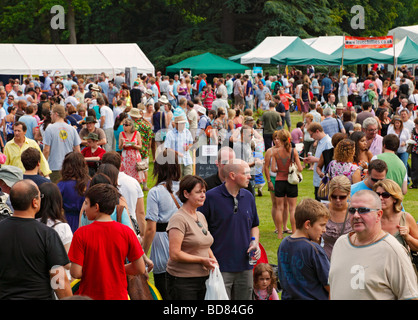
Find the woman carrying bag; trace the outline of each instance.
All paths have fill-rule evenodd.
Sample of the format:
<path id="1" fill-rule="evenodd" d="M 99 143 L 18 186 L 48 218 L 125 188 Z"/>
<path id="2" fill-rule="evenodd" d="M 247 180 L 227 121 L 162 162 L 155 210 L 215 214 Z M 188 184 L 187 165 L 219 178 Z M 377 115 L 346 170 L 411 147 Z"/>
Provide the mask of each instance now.
<path id="1" fill-rule="evenodd" d="M 291 184 L 288 182 L 289 168 L 292 163 L 292 152 L 293 154 L 293 158 L 297 168 L 298 172 L 302 172 L 303 168 L 300 161 L 299 156 L 296 149 L 292 149 L 291 144 L 291 138 L 290 134 L 287 130 L 281 129 L 278 133 L 278 147 L 273 156 L 276 162 L 276 166 L 275 195 L 277 202 L 278 211 L 279 216 L 283 216 L 285 199 L 286 196 L 289 210 L 291 227 L 293 231 L 296 230 L 295 214 L 298 192 L 298 184 Z M 282 226 L 279 225 L 275 227 L 280 231 Z M 279 220 L 278 224 L 280 224 Z"/>

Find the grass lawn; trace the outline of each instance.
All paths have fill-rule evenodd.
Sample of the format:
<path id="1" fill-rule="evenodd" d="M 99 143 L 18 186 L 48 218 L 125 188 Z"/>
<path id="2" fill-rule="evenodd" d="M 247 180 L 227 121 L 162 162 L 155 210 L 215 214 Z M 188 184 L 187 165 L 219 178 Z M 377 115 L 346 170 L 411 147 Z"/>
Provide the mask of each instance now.
<path id="1" fill-rule="evenodd" d="M 265 249 L 268 257 L 269 263 L 273 264 L 277 264 L 277 250 L 281 240 L 277 239 L 277 235 L 274 233 L 275 227 L 271 215 L 271 198 L 266 184 L 263 189 L 263 197 L 256 197 L 256 201 L 260 224 L 259 228 L 260 230 L 260 242 Z M 305 169 L 303 172 L 303 180 L 299 187 L 299 192 L 298 203 L 304 198 L 314 198 L 313 175 L 313 171 L 309 171 Z M 405 210 L 413 215 L 417 221 L 418 213 L 413 208 L 418 208 L 418 189 L 408 189 L 408 193 L 406 195 L 403 203 Z M 295 128 L 297 122 L 302 120 L 301 113 L 295 112 L 291 114 L 292 124 L 292 128 Z M 155 185 L 151 175 L 152 171 L 152 162 L 151 160 L 148 181 L 148 187 L 150 188 Z M 145 209 L 146 207 L 146 202 L 147 192 L 144 192 L 145 196 Z M 290 230 L 290 223 L 288 220 L 288 227 Z"/>

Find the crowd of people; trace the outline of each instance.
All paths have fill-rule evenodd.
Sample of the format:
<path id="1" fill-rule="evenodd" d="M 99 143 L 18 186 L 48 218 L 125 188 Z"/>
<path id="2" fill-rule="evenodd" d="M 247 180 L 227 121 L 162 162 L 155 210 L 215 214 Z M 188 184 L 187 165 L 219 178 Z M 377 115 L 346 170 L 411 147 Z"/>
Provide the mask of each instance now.
<path id="1" fill-rule="evenodd" d="M 288 74 L 266 75 L 230 74 L 213 78 L 203 73 L 192 77 L 186 72 L 172 76 L 139 74 L 131 86 L 122 72 L 111 79 L 104 73 L 94 78 L 78 76 L 73 72 L 64 78 L 45 73 L 39 78 L 11 79 L 7 85 L 0 84 L 1 153 L 0 162 L 1 209 L 0 238 L 12 244 L 0 250 L 0 299 L 67 299 L 74 295 L 70 282 L 80 279 L 77 295 L 97 300 L 128 299 L 127 276 L 152 273 L 155 285 L 164 300 L 204 300 L 209 273 L 219 266 L 229 300 L 270 300 L 287 299 L 418 299 L 414 254 L 418 249 L 418 227 L 412 214 L 405 212 L 402 200 L 409 189 L 418 189 L 418 89 L 415 77 L 403 66 L 394 77 L 375 67 L 363 78 L 345 70 L 342 75 L 317 73 L 311 65 L 305 72 L 293 68 Z M 277 270 L 263 260 L 256 197 L 263 196 L 263 188 L 267 189 L 271 200 L 271 215 L 280 244 L 277 254 Z M 195 172 L 196 150 L 208 144 L 216 149 L 216 173 L 202 177 Z M 289 167 L 294 165 L 297 171 L 311 170 L 313 174 L 312 199 L 298 199 L 298 184 L 289 183 Z M 292 124 L 290 114 L 296 110 L 302 114 L 302 121 Z M 249 263 L 249 255 L 254 255 L 259 262 L 254 266 Z"/>

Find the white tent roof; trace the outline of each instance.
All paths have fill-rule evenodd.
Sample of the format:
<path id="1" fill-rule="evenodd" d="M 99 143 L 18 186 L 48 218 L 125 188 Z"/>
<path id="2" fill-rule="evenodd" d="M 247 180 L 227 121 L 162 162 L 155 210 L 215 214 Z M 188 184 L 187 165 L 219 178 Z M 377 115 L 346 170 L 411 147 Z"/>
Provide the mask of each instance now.
<path id="1" fill-rule="evenodd" d="M 331 54 L 333 53 L 343 45 L 343 36 L 319 36 L 311 45 L 311 47 L 323 53 L 327 54 Z"/>
<path id="2" fill-rule="evenodd" d="M 155 74 L 155 68 L 142 51 L 135 43 L 129 43 L 125 44 L 100 44 L 60 45 L 36 44 L 0 44 L 0 74 L 26 75 L 41 74 L 44 69 L 53 72 L 57 71 L 62 74 L 67 74 L 73 69 L 76 74 L 98 74 L 103 72 L 115 75 L 123 71 L 128 67 L 136 67 L 138 73 L 144 73 Z"/>
<path id="3" fill-rule="evenodd" d="M 395 44 L 403 39 L 407 36 L 416 43 L 418 43 L 418 25 L 415 25 L 411 26 L 407 26 L 399 27 L 389 30 L 388 35 L 392 35 L 394 38 L 394 42 Z"/>
<path id="4" fill-rule="evenodd" d="M 276 36 L 278 37 L 267 37 L 256 47 L 252 50 L 242 56 L 240 62 L 242 64 L 250 64 L 254 63 L 261 64 L 269 64 L 272 57 L 276 55 L 285 49 L 294 41 L 299 37 L 281 36 L 282 37 Z"/>

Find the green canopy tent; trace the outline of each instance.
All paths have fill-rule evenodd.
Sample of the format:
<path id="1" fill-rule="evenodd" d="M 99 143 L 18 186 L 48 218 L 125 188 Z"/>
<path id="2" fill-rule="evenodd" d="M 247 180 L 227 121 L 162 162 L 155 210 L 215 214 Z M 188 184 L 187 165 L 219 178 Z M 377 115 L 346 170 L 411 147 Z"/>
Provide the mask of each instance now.
<path id="1" fill-rule="evenodd" d="M 418 64 L 418 45 L 407 36 L 395 45 L 395 48 L 390 48 L 381 52 L 384 54 L 391 55 L 393 60 L 394 53 L 397 60 L 397 64 Z"/>
<path id="2" fill-rule="evenodd" d="M 301 39 L 298 37 L 283 50 L 279 53 L 271 57 L 271 63 L 283 65 L 329 65 L 333 61 L 330 55 L 321 52 L 313 48 Z"/>
<path id="3" fill-rule="evenodd" d="M 270 36 L 272 37 L 267 37 L 258 45 L 253 49 L 244 53 L 230 57 L 229 60 L 245 64 L 270 64 L 293 65 L 327 65 L 330 56 L 314 49 L 301 39 L 295 36 Z"/>
<path id="4" fill-rule="evenodd" d="M 331 59 L 329 64 L 337 65 L 341 63 L 343 57 L 343 64 L 346 65 L 377 64 L 393 64 L 393 56 L 388 55 L 382 53 L 375 49 L 345 49 L 344 48 L 344 52 L 342 46 L 330 55 Z"/>
<path id="5" fill-rule="evenodd" d="M 174 73 L 178 72 L 181 70 L 190 69 L 193 74 L 198 74 L 202 73 L 211 74 L 238 73 L 243 73 L 250 68 L 240 64 L 218 56 L 211 53 L 205 53 L 200 55 L 188 58 L 176 64 L 167 67 L 166 70 L 167 73 L 173 72 Z"/>

